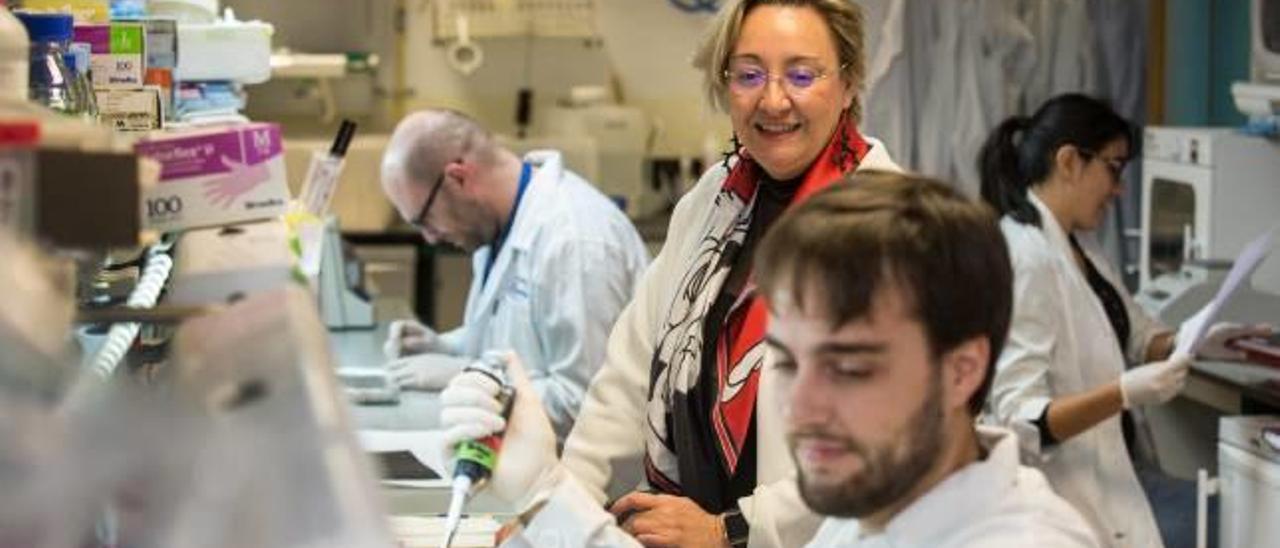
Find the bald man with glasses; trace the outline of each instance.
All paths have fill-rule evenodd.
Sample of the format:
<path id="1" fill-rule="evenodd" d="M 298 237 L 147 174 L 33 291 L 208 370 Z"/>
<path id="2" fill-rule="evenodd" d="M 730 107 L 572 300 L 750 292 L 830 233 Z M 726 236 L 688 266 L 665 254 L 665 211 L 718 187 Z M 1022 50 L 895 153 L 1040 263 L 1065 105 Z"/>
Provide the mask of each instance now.
<path id="1" fill-rule="evenodd" d="M 473 276 L 462 327 L 442 334 L 413 319 L 393 322 L 385 347 L 390 375 L 403 389 L 441 389 L 465 364 L 488 350 L 513 350 L 529 367 L 532 381 L 561 441 L 571 428 L 588 383 L 604 359 L 604 349 L 612 325 L 633 292 L 649 260 L 645 246 L 623 211 L 584 179 L 564 168 L 559 152 L 537 151 L 521 157 L 500 146 L 491 134 L 466 115 L 446 110 L 429 110 L 412 114 L 400 123 L 391 137 L 382 165 L 382 190 L 402 218 L 420 231 L 430 245 L 446 243 L 472 254 Z"/>

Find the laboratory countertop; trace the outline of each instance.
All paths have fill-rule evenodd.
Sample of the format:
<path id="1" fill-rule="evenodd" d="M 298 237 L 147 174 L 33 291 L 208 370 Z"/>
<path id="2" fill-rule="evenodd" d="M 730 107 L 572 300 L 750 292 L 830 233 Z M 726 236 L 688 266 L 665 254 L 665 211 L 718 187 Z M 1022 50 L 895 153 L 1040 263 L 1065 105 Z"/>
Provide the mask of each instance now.
<path id="1" fill-rule="evenodd" d="M 1199 401 L 1233 414 L 1242 412 L 1242 399 L 1246 398 L 1254 402 L 1280 409 L 1280 368 L 1250 363 L 1206 361 L 1196 361 L 1192 366 L 1192 379 L 1188 385 L 1188 397 Z M 1197 385 L 1197 379 L 1203 382 Z"/>
<path id="2" fill-rule="evenodd" d="M 404 300 L 375 300 L 375 319 L 377 326 L 373 329 L 334 330 L 330 332 L 331 346 L 337 366 L 345 368 L 375 368 L 384 366 L 382 346 L 392 320 L 412 317 L 411 308 Z M 349 409 L 356 428 L 362 431 L 422 431 L 435 429 L 438 425 L 439 406 L 437 392 L 402 391 L 397 405 L 351 405 Z M 450 493 L 445 485 L 423 486 L 411 486 L 389 482 L 382 485 L 391 514 L 399 516 L 434 516 L 448 508 Z M 468 505 L 468 510 L 476 515 L 495 517 L 504 522 L 507 508 L 482 491 Z"/>
<path id="3" fill-rule="evenodd" d="M 381 368 L 385 363 L 382 347 L 387 335 L 389 324 L 393 320 L 413 317 L 411 308 L 407 302 L 397 299 L 375 299 L 375 319 L 377 326 L 372 329 L 335 330 L 330 332 L 331 347 L 338 366 L 345 368 Z M 401 391 L 398 405 L 351 405 L 351 412 L 357 428 L 361 430 L 432 430 L 438 425 L 438 392 Z"/>

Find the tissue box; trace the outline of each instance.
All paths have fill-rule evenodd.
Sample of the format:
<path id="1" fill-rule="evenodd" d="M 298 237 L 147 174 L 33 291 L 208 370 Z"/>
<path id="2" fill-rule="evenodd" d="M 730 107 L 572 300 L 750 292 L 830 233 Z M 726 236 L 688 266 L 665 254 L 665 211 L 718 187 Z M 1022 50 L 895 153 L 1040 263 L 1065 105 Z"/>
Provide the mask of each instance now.
<path id="1" fill-rule="evenodd" d="M 91 67 L 94 87 L 122 86 L 130 87 L 143 85 L 145 70 L 145 47 L 146 35 L 142 23 L 125 23 L 117 22 L 108 24 L 77 25 L 74 30 L 74 42 L 90 43 L 91 49 Z"/>
<path id="2" fill-rule="evenodd" d="M 203 226 L 212 226 L 277 217 L 285 212 L 289 198 L 280 128 L 277 124 L 251 123 L 190 132 L 155 134 L 135 145 L 136 153 L 159 162 L 162 169 L 158 184 L 147 190 L 144 196 L 145 227 L 162 231 L 171 231 Z"/>

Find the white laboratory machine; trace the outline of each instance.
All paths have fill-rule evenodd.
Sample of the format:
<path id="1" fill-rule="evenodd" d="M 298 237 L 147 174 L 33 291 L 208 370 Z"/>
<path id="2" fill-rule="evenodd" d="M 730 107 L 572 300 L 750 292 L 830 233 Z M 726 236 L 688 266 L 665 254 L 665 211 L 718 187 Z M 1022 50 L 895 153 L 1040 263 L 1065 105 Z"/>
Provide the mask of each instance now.
<path id="1" fill-rule="evenodd" d="M 1218 445 L 1218 491 L 1220 498 L 1220 521 L 1218 543 L 1219 548 L 1252 548 L 1275 545 L 1280 536 L 1280 416 L 1235 416 L 1221 418 Z"/>
<path id="2" fill-rule="evenodd" d="M 1144 133 L 1142 227 L 1140 262 L 1140 285 L 1145 291 L 1159 276 L 1177 273 L 1188 260 L 1232 260 L 1250 240 L 1277 224 L 1277 213 L 1280 209 L 1280 145 L 1261 137 L 1243 135 L 1231 129 L 1200 128 L 1148 127 Z M 1269 261 L 1260 267 L 1253 280 L 1259 290 L 1280 294 L 1280 261 Z"/>
<path id="3" fill-rule="evenodd" d="M 609 197 L 617 201 L 631 218 L 641 218 L 656 213 L 665 207 L 670 199 L 663 191 L 649 184 L 645 164 L 650 148 L 653 126 L 643 111 L 634 107 L 611 104 L 601 96 L 592 96 L 589 87 L 587 91 L 575 90 L 577 97 L 549 109 L 540 125 L 540 134 L 555 137 L 585 137 L 591 141 L 595 156 L 596 175 L 580 173 Z"/>

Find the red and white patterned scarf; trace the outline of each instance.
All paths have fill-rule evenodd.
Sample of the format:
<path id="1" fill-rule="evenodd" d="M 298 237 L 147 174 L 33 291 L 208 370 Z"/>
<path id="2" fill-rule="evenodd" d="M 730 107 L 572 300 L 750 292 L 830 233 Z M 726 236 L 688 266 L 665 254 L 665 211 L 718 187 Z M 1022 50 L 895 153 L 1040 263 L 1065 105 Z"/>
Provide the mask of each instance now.
<path id="1" fill-rule="evenodd" d="M 671 426 L 673 403 L 679 398 L 686 398 L 702 376 L 705 318 L 721 292 L 733 261 L 723 260 L 727 249 L 741 249 L 752 221 L 753 206 L 763 170 L 743 150 L 739 153 L 740 161 L 733 165 L 708 215 L 694 259 L 679 281 L 679 286 L 660 329 L 651 368 L 651 381 L 647 413 L 645 469 L 650 484 L 668 493 L 681 493 L 678 463 Z M 767 312 L 763 300 L 755 295 L 753 278 L 749 276 L 746 286 L 725 317 L 716 342 L 717 394 L 710 423 L 714 426 L 715 444 L 729 475 L 734 475 L 750 430 L 764 357 Z M 855 169 L 870 148 L 851 122 L 843 122 L 803 179 L 791 203 L 791 207 Z"/>

